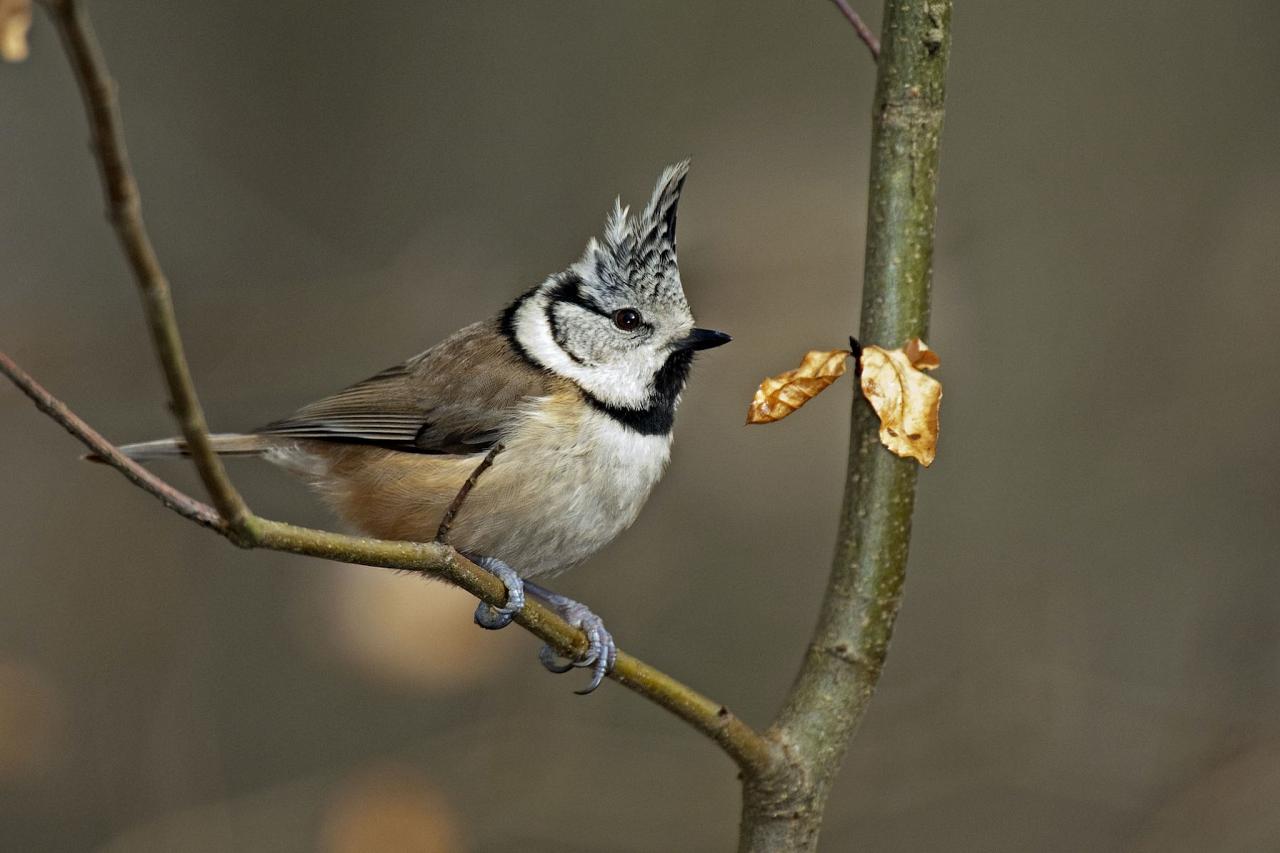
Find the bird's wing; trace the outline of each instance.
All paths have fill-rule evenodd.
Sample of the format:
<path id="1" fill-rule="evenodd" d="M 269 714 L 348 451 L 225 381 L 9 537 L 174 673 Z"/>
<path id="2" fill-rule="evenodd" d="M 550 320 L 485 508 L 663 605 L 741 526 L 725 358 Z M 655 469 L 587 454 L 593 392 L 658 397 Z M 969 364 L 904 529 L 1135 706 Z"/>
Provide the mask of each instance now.
<path id="1" fill-rule="evenodd" d="M 471 454 L 489 449 L 520 416 L 527 400 L 552 393 L 555 378 L 522 360 L 504 337 L 497 322 L 481 322 L 465 328 L 424 353 L 332 395 L 305 406 L 292 415 L 254 431 L 260 434 L 292 438 L 376 445 L 411 452 L 442 454 Z"/>

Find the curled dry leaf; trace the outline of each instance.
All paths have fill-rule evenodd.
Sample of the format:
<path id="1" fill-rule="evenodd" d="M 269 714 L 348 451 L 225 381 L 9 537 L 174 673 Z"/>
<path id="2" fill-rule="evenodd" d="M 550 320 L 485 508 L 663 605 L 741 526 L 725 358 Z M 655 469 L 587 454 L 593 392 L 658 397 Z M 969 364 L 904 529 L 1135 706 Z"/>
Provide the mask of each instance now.
<path id="1" fill-rule="evenodd" d="M 935 457 L 938 434 L 938 418 L 942 389 L 941 384 L 923 372 L 940 366 L 940 359 L 921 339 L 913 338 L 900 349 L 889 350 L 876 346 L 863 347 L 859 358 L 861 369 L 860 377 L 862 392 L 880 419 L 879 437 L 884 446 L 899 456 L 913 458 L 928 467 Z M 846 358 L 852 354 L 850 350 L 809 351 L 798 368 L 765 379 L 757 390 L 748 412 L 747 424 L 768 424 L 786 417 L 828 387 L 846 371 Z"/>
<path id="2" fill-rule="evenodd" d="M 0 58 L 8 62 L 18 62 L 26 59 L 29 53 L 27 35 L 32 21 L 31 0 L 0 0 Z"/>
<path id="3" fill-rule="evenodd" d="M 940 383 L 921 371 L 940 366 L 939 357 L 919 338 L 910 340 L 902 349 L 888 350 L 875 346 L 865 346 L 861 358 L 861 386 L 864 395 L 880 418 L 879 440 L 891 451 L 900 456 L 914 458 L 925 466 L 930 465 L 935 456 L 939 424 L 938 419 L 942 388 Z"/>
<path id="4" fill-rule="evenodd" d="M 747 424 L 765 424 L 774 422 L 786 417 L 825 389 L 846 371 L 846 360 L 851 353 L 849 350 L 809 351 L 798 368 L 765 379 L 758 388 L 747 415 Z"/>

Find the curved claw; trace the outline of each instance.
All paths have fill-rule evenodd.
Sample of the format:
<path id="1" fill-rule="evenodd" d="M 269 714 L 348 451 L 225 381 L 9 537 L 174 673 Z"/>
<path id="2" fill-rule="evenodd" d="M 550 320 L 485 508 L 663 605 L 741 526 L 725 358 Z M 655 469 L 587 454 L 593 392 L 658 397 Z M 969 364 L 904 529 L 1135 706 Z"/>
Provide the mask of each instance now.
<path id="1" fill-rule="evenodd" d="M 516 614 L 524 607 L 525 601 L 524 582 L 512 568 L 500 560 L 492 557 L 474 557 L 474 562 L 501 580 L 506 588 L 507 596 L 505 605 L 499 608 L 483 602 L 477 606 L 474 616 L 475 623 L 481 627 L 490 630 L 498 630 L 510 624 Z"/>
<path id="2" fill-rule="evenodd" d="M 585 688 L 573 691 L 579 695 L 585 695 L 589 694 L 599 687 L 611 667 L 608 663 L 610 655 L 607 653 L 602 655 L 597 661 L 593 669 L 593 675 L 591 680 Z"/>
<path id="3" fill-rule="evenodd" d="M 539 652 L 539 659 L 544 668 L 555 674 L 562 674 L 575 667 L 573 661 L 568 661 L 562 664 L 556 660 L 557 655 L 550 645 L 543 645 Z"/>
<path id="4" fill-rule="evenodd" d="M 482 602 L 477 605 L 473 618 L 476 625 L 488 630 L 497 630 L 505 627 L 513 621 L 514 612 L 506 607 L 500 608 Z"/>
<path id="5" fill-rule="evenodd" d="M 575 692 L 584 696 L 597 689 L 614 666 L 617 658 L 617 647 L 610 633 L 604 626 L 602 619 L 580 603 L 556 594 L 550 593 L 535 587 L 534 592 L 547 600 L 569 624 L 583 631 L 588 641 L 588 646 L 581 658 L 560 662 L 555 651 L 549 646 L 544 646 L 539 653 L 539 660 L 545 668 L 554 673 L 563 673 L 575 668 L 592 668 L 592 678 L 586 687 Z"/>

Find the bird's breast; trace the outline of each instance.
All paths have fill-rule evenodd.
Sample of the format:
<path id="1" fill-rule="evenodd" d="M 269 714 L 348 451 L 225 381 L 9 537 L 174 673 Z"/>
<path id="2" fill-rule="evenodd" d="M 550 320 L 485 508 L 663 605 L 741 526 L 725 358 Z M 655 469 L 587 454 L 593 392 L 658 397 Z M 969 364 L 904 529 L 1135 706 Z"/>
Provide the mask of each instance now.
<path id="1" fill-rule="evenodd" d="M 528 576 L 552 573 L 577 565 L 633 523 L 663 472 L 670 456 L 671 435 L 643 435 L 588 407 L 547 404 L 531 412 L 528 420 L 507 439 L 504 450 L 472 494 L 480 499 L 467 512 L 471 521 L 466 530 L 477 553 L 493 554 Z"/>
<path id="2" fill-rule="evenodd" d="M 633 523 L 669 460 L 671 435 L 644 435 L 584 403 L 573 392 L 565 391 L 531 401 L 522 417 L 502 438 L 504 448 L 471 491 L 453 522 L 449 542 L 467 554 L 497 557 L 527 577 L 557 573 L 583 561 Z M 288 465 L 307 475 L 342 516 L 366 533 L 383 538 L 428 541 L 434 539 L 441 517 L 484 455 L 437 455 L 401 452 L 383 448 L 300 441 L 290 451 L 308 463 Z"/>

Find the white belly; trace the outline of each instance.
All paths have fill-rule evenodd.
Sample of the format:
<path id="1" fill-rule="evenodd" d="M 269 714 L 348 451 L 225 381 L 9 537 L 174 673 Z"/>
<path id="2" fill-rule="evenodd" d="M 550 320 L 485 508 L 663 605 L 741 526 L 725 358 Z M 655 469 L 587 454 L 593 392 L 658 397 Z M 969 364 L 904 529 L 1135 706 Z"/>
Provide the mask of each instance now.
<path id="1" fill-rule="evenodd" d="M 461 550 L 502 559 L 523 576 L 553 574 L 582 562 L 633 523 L 666 466 L 670 453 L 671 436 L 643 436 L 599 412 L 579 406 L 575 418 L 553 416 L 544 408 L 533 413 L 480 480 L 459 515 L 450 540 Z"/>

